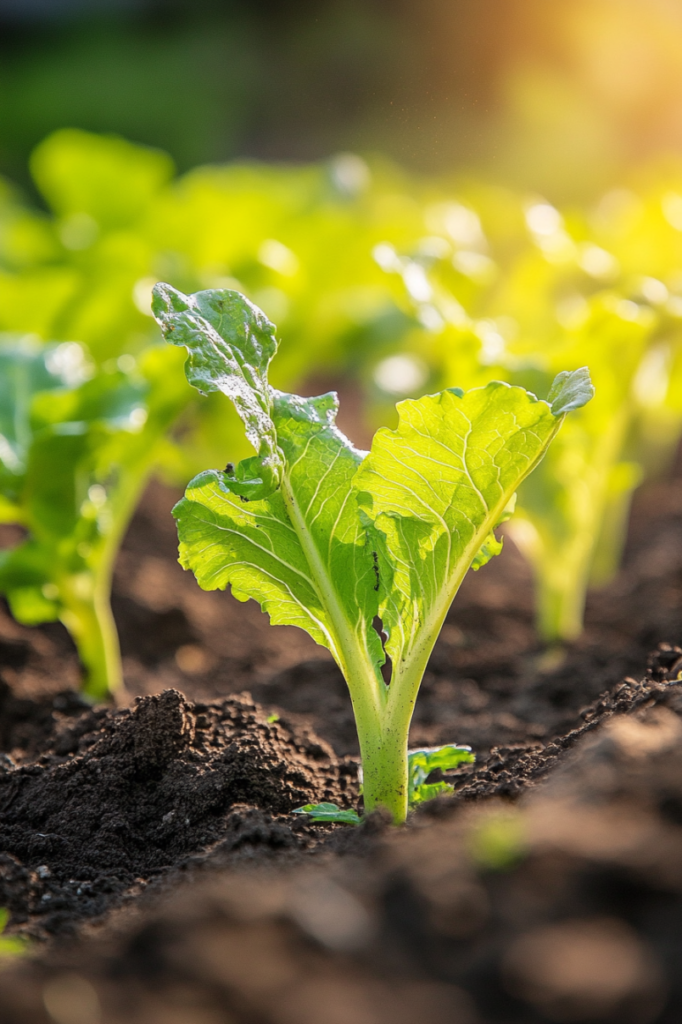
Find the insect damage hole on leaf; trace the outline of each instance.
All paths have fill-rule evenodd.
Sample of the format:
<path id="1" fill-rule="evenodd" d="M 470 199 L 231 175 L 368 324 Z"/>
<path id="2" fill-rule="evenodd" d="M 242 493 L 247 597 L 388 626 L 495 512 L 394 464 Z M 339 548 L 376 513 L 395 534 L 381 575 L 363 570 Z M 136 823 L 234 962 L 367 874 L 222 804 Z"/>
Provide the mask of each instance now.
<path id="1" fill-rule="evenodd" d="M 383 623 L 380 617 L 377 614 L 372 621 L 372 626 L 379 637 L 382 646 L 384 661 L 381 667 L 381 674 L 385 684 L 389 686 L 392 673 L 392 665 L 390 657 L 387 655 L 385 645 L 388 639 L 388 633 L 384 630 Z M 375 590 L 379 589 L 375 585 Z"/>
<path id="2" fill-rule="evenodd" d="M 339 402 L 335 393 L 308 398 L 276 391 L 268 382 L 269 364 L 276 351 L 275 329 L 262 312 L 235 291 L 206 291 L 187 296 L 162 283 L 154 288 L 153 311 L 168 341 L 187 349 L 186 376 L 200 391 L 220 391 L 232 400 L 257 455 L 239 462 L 232 475 L 208 469 L 193 479 L 175 509 L 183 568 L 191 569 L 204 590 L 230 588 L 238 600 L 256 599 L 274 624 L 297 625 L 330 650 L 346 679 L 353 707 L 361 754 L 365 812 L 385 807 L 396 824 L 405 820 L 409 806 L 443 792 L 447 783 L 427 783 L 429 772 L 472 756 L 468 750 L 454 746 L 408 754 L 408 734 L 417 694 L 430 654 L 453 599 L 469 567 L 482 565 L 501 550 L 493 530 L 509 516 L 515 490 L 540 461 L 569 411 L 590 400 L 591 388 L 586 370 L 565 374 L 557 380 L 550 405 L 524 389 L 496 381 L 466 392 L 456 388 L 400 403 L 398 429 L 376 431 L 369 454 L 357 450 L 335 425 Z M 337 809 L 326 808 L 324 820 L 333 820 Z M 390 682 L 382 676 L 390 658 Z M 380 620 L 384 642 L 374 625 Z"/>

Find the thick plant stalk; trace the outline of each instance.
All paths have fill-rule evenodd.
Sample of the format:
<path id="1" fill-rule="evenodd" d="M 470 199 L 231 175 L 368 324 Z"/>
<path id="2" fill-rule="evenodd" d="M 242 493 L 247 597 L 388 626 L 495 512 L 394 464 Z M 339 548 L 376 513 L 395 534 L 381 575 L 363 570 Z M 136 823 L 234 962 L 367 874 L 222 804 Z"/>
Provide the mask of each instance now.
<path id="1" fill-rule="evenodd" d="M 594 553 L 594 530 L 587 523 L 567 539 L 560 550 L 555 549 L 554 559 L 550 559 L 544 543 L 531 522 L 519 518 L 508 527 L 511 537 L 531 564 L 535 581 L 536 627 L 541 639 L 548 645 L 576 640 L 583 631 L 586 599 Z"/>
<path id="2" fill-rule="evenodd" d="M 371 732 L 363 730 L 356 716 L 356 723 L 360 742 L 363 777 L 363 799 L 366 813 L 382 808 L 389 812 L 394 824 L 400 824 L 405 821 L 408 809 L 408 730 L 400 726 L 385 715 L 378 729 Z"/>
<path id="3" fill-rule="evenodd" d="M 609 496 L 603 514 L 602 526 L 593 553 L 590 569 L 589 586 L 597 588 L 605 586 L 615 577 L 619 569 L 627 536 L 628 524 L 634 493 L 641 481 L 641 475 L 636 465 L 622 464 L 625 469 L 630 471 L 626 485 Z"/>
<path id="4" fill-rule="evenodd" d="M 338 601 L 335 589 L 310 533 L 286 474 L 282 482 L 282 493 L 291 521 L 311 567 L 320 599 L 334 628 L 335 649 L 333 653 L 346 679 L 352 702 L 360 746 L 363 769 L 363 798 L 368 813 L 382 806 L 388 810 L 395 824 L 403 823 L 407 814 L 407 728 L 397 729 L 389 716 L 389 696 L 390 692 L 370 654 L 347 619 Z"/>
<path id="5" fill-rule="evenodd" d="M 569 582 L 557 577 L 559 573 L 550 574 L 542 571 L 543 566 L 535 573 L 536 587 L 537 615 L 536 619 L 538 632 L 544 641 L 549 645 L 559 642 L 571 642 L 581 635 L 583 628 L 590 559 L 589 552 L 571 565 Z"/>

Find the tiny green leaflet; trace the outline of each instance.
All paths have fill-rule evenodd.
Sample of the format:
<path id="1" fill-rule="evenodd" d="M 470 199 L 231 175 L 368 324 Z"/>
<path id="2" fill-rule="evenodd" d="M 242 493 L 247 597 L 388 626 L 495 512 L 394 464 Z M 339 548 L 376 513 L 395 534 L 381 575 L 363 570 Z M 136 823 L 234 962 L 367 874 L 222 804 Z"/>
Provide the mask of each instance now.
<path id="1" fill-rule="evenodd" d="M 427 782 L 429 775 L 436 770 L 450 771 L 464 764 L 471 764 L 476 760 L 469 746 L 448 745 L 443 747 L 421 748 L 408 752 L 408 805 L 410 809 L 435 797 L 449 795 L 454 792 L 454 786 L 445 781 Z M 362 824 L 362 819 L 354 809 L 340 809 L 336 804 L 324 802 L 319 804 L 309 804 L 295 810 L 294 813 L 308 815 L 313 822 L 330 822 L 346 824 Z M 362 782 L 362 770 L 360 776 Z"/>
<path id="2" fill-rule="evenodd" d="M 332 653 L 348 684 L 360 742 L 365 810 L 386 807 L 397 824 L 406 818 L 409 794 L 408 733 L 417 694 L 430 653 L 455 594 L 472 563 L 482 564 L 500 548 L 492 532 L 509 514 L 516 488 L 542 458 L 568 411 L 589 401 L 593 390 L 586 369 L 557 377 L 550 404 L 521 388 L 497 382 L 465 392 L 455 388 L 399 404 L 399 428 L 378 430 L 369 453 L 357 451 L 336 426 L 337 396 L 305 398 L 276 391 L 267 384 L 268 365 L 275 351 L 275 329 L 250 302 L 230 291 L 214 290 L 187 296 L 164 284 L 154 288 L 153 310 L 168 342 L 188 348 L 187 376 L 204 390 L 217 389 L 233 399 L 257 454 L 236 468 L 206 471 L 194 479 L 174 511 L 178 525 L 181 565 L 193 571 L 204 590 L 231 587 L 235 598 L 257 600 L 274 623 L 300 626 Z M 381 670 L 387 655 L 391 660 L 391 683 L 384 682 Z M 372 622 L 379 616 L 387 636 L 384 646 Z"/>
<path id="3" fill-rule="evenodd" d="M 319 804 L 308 804 L 296 809 L 291 813 L 306 815 L 314 823 L 325 823 L 330 822 L 340 824 L 347 824 L 358 825 L 362 823 L 362 819 L 355 809 L 342 809 L 336 804 L 329 802 L 323 802 Z"/>

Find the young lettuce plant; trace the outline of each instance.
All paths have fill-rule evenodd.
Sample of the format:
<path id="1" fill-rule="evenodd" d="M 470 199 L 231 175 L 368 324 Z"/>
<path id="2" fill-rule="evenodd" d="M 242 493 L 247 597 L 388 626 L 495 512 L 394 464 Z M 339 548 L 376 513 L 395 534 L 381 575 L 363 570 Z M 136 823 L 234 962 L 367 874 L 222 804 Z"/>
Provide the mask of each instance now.
<path id="1" fill-rule="evenodd" d="M 469 567 L 480 567 L 502 548 L 493 531 L 510 513 L 516 488 L 542 458 L 568 411 L 583 406 L 593 395 L 587 369 L 558 375 L 546 403 L 520 387 L 497 382 L 465 392 L 455 388 L 400 404 L 398 430 L 378 430 L 369 453 L 357 451 L 335 425 L 338 402 L 333 393 L 307 399 L 275 390 L 268 384 L 268 368 L 277 346 L 273 327 L 264 314 L 237 292 L 215 289 L 186 296 L 167 285 L 155 286 L 153 310 L 167 340 L 188 350 L 186 372 L 189 382 L 203 392 L 221 391 L 233 401 L 257 454 L 222 471 L 208 470 L 193 479 L 174 511 L 178 523 L 181 565 L 192 570 L 203 589 L 231 588 L 238 600 L 256 599 L 274 623 L 300 626 L 331 652 L 346 678 L 354 710 L 362 761 L 365 811 L 385 807 L 397 824 L 407 817 L 409 792 L 408 732 L 418 691 L 431 651 L 452 601 Z M 388 656 L 391 664 L 390 683 L 384 682 L 381 669 Z M 383 646 L 374 622 L 378 616 L 387 637 Z"/>
<path id="2" fill-rule="evenodd" d="M 102 371 L 74 387 L 73 364 L 83 362 L 83 349 L 74 343 L 33 348 L 18 343 L 0 349 L 0 522 L 20 524 L 28 534 L 15 548 L 0 552 L 0 593 L 5 594 L 15 619 L 28 625 L 61 619 L 73 637 L 86 673 L 84 692 L 94 699 L 123 691 L 119 643 L 109 603 L 114 557 L 148 475 L 159 457 L 165 433 L 185 402 L 189 391 L 179 371 L 177 353 L 158 347 L 145 352 L 131 371 Z"/>
<path id="3" fill-rule="evenodd" d="M 631 497 L 643 474 L 643 467 L 627 458 L 628 444 L 637 413 L 632 389 L 653 334 L 652 318 L 645 309 L 636 315 L 626 308 L 627 318 L 621 315 L 622 304 L 609 296 L 592 299 L 585 322 L 564 334 L 563 343 L 545 354 L 546 375 L 558 366 L 577 366 L 588 359 L 598 396 L 570 420 L 538 470 L 520 489 L 517 514 L 508 531 L 530 562 L 535 576 L 538 630 L 545 641 L 550 644 L 575 640 L 582 631 L 588 585 L 603 585 L 616 573 L 624 543 Z M 512 380 L 522 377 L 521 372 L 509 374 Z"/>
<path id="4" fill-rule="evenodd" d="M 605 586 L 615 575 L 621 560 L 632 496 L 658 451 L 674 448 L 681 421 L 675 411 L 679 334 L 672 317 L 630 298 L 627 279 L 621 282 L 622 291 L 586 284 L 580 252 L 609 261 L 607 251 L 574 246 L 562 228 L 552 244 L 567 247 L 564 257 L 556 260 L 537 244 L 527 241 L 503 271 L 495 289 L 482 282 L 477 295 L 448 290 L 454 267 L 443 259 L 439 268 L 396 253 L 382 254 L 387 269 L 403 275 L 406 286 L 421 273 L 426 286 L 412 305 L 426 323 L 425 310 L 436 308 L 441 318 L 430 346 L 420 342 L 441 382 L 476 385 L 498 378 L 544 392 L 559 369 L 589 365 L 598 397 L 572 417 L 538 469 L 519 489 L 517 511 L 508 531 L 530 563 L 534 574 L 537 631 L 548 645 L 559 645 L 575 640 L 582 632 L 588 586 Z M 460 323 L 445 323 L 454 298 L 466 301 L 467 311 L 459 306 Z M 543 205 L 539 212 L 561 222 L 560 214 Z M 506 341 L 499 331 L 511 331 Z"/>

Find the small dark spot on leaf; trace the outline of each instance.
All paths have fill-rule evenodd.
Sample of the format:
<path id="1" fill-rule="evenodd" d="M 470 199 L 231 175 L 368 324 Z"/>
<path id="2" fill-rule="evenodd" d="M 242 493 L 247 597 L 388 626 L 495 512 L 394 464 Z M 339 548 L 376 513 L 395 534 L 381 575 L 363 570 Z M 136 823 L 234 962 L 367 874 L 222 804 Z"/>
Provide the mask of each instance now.
<path id="1" fill-rule="evenodd" d="M 380 583 L 380 573 L 378 563 L 378 555 L 376 551 L 372 551 L 373 563 L 373 567 L 376 579 L 375 585 L 373 589 L 378 592 Z"/>

